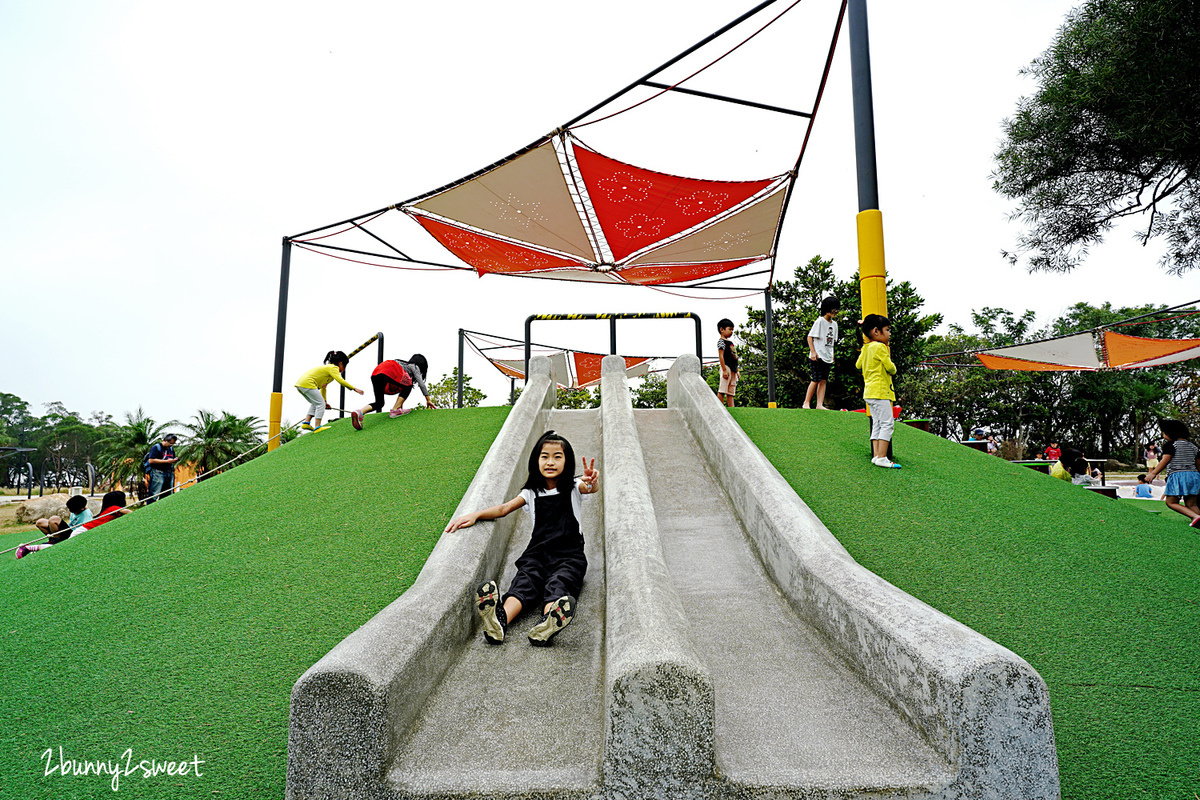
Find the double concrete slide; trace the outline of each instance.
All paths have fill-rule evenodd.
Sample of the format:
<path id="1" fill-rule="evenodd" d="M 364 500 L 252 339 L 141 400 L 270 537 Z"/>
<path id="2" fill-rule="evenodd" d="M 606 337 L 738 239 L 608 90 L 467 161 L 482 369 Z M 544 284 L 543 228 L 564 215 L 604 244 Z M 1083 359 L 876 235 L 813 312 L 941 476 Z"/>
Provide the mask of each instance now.
<path id="1" fill-rule="evenodd" d="M 605 358 L 599 410 L 559 411 L 548 359 L 534 359 L 526 389 L 490 449 L 455 515 L 501 503 L 519 493 L 533 443 L 547 428 L 559 431 L 602 472 L 600 493 L 584 497 L 583 530 L 590 564 L 574 622 L 547 648 L 530 647 L 523 633 L 536 617 L 515 620 L 502 646 L 484 644 L 473 608 L 474 588 L 491 577 L 506 586 L 530 532 L 524 512 L 442 536 L 413 587 L 310 668 L 295 684 L 291 701 L 287 798 L 407 799 L 472 798 L 563 800 L 860 798 L 1057 798 L 1059 783 L 1048 692 L 1040 676 L 1020 657 L 895 588 L 858 565 L 740 430 L 700 377 L 698 359 L 684 355 L 670 371 L 668 410 L 633 411 L 621 359 Z"/>

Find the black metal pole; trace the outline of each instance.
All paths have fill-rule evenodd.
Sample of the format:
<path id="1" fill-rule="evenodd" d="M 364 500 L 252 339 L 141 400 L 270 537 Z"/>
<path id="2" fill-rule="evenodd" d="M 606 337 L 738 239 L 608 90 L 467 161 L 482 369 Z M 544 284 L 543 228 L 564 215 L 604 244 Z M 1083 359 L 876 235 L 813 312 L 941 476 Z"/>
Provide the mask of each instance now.
<path id="1" fill-rule="evenodd" d="M 703 363 L 703 351 L 702 340 L 701 321 L 699 316 L 694 315 L 689 312 L 688 316 L 692 316 L 694 320 L 695 326 L 696 352 L 697 357 L 701 364 Z"/>
<path id="2" fill-rule="evenodd" d="M 524 377 L 526 388 L 528 385 L 528 380 L 531 355 L 531 324 L 537 315 L 529 315 L 525 322 L 525 330 Z"/>
<path id="3" fill-rule="evenodd" d="M 277 332 L 273 384 L 272 391 L 277 393 L 282 392 L 283 376 L 283 364 L 286 329 L 287 302 L 290 272 L 291 241 L 285 237 L 282 241 L 282 249 L 279 296 L 277 319 Z"/>
<path id="4" fill-rule="evenodd" d="M 459 328 L 458 355 L 457 386 L 457 402 L 456 407 L 460 409 L 463 407 L 463 381 L 464 359 L 464 329 Z"/>
<path id="5" fill-rule="evenodd" d="M 776 406 L 775 379 L 773 364 L 773 316 L 770 286 L 765 291 L 765 316 L 764 320 L 765 338 L 765 355 L 767 367 L 768 399 L 769 407 L 773 408 Z"/>
<path id="6" fill-rule="evenodd" d="M 383 332 L 377 332 L 376 336 L 378 341 L 377 356 L 377 365 L 382 363 L 384 359 L 384 336 Z"/>
<path id="7" fill-rule="evenodd" d="M 515 377 L 510 377 L 510 406 L 515 406 Z"/>
<path id="8" fill-rule="evenodd" d="M 860 211 L 879 208 L 871 78 L 866 0 L 848 0 L 854 128 L 859 207 Z"/>
<path id="9" fill-rule="evenodd" d="M 610 352 L 613 356 L 617 354 L 617 349 L 616 316 L 610 319 Z"/>

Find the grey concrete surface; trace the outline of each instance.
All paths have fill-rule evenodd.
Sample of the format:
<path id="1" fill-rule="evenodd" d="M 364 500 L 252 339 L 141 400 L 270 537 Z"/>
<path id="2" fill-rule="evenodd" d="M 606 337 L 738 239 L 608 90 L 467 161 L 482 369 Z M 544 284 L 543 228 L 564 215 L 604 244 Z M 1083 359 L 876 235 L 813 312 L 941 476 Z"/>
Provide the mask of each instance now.
<path id="1" fill-rule="evenodd" d="M 482 522 L 438 541 L 419 577 L 405 593 L 333 649 L 299 678 L 291 693 L 286 796 L 293 800 L 304 798 L 374 798 L 394 795 L 387 779 L 392 763 L 428 698 L 474 636 L 477 626 L 472 606 L 474 586 L 502 571 L 517 514 L 492 522 Z M 544 428 L 557 396 L 548 358 L 534 358 L 526 388 L 492 445 L 454 514 L 458 515 L 503 502 L 516 494 L 526 478 L 527 453 Z"/>
<path id="2" fill-rule="evenodd" d="M 402 740 L 387 778 L 397 797 L 439 797 L 462 794 L 523 798 L 532 793 L 561 798 L 591 795 L 597 788 L 604 731 L 603 704 L 603 652 L 606 596 L 602 484 L 601 492 L 583 497 L 583 532 L 589 565 L 573 622 L 554 639 L 553 647 L 531 647 L 525 632 L 540 618 L 540 612 L 527 611 L 510 626 L 503 645 L 487 645 L 478 629 L 426 702 L 409 735 Z M 603 466 L 599 443 L 599 410 L 553 410 L 546 425 L 571 441 L 578 459 L 595 457 L 598 470 Z M 531 526 L 527 512 L 515 511 L 516 529 L 503 560 L 503 574 L 494 574 L 503 592 L 516 572 L 514 562 L 528 543 Z"/>
<path id="3" fill-rule="evenodd" d="M 953 775 L 947 783 L 926 797 L 1058 798 L 1060 792 L 1050 704 L 1045 683 L 1032 667 L 1017 655 L 896 588 L 858 565 L 733 421 L 699 375 L 699 361 L 693 356 L 680 356 L 668 375 L 668 405 L 680 412 L 715 479 L 725 491 L 769 577 L 796 613 L 824 637 L 847 665 L 898 711 L 950 765 Z"/>
<path id="4" fill-rule="evenodd" d="M 714 701 L 711 676 L 692 644 L 692 631 L 665 563 L 640 442 L 637 435 L 623 359 L 610 355 L 602 361 L 602 416 L 604 461 L 608 626 L 606 649 L 606 744 L 604 756 L 605 790 L 618 797 L 687 796 L 710 780 L 714 769 L 713 747 Z"/>
<path id="5" fill-rule="evenodd" d="M 711 671 L 716 693 L 716 759 L 721 776 L 750 797 L 765 790 L 776 796 L 807 796 L 818 790 L 848 797 L 890 792 L 904 796 L 930 792 L 951 781 L 951 766 L 834 651 L 827 640 L 794 612 L 762 568 L 733 509 L 676 410 L 634 411 L 666 562 L 692 625 L 700 653 Z"/>

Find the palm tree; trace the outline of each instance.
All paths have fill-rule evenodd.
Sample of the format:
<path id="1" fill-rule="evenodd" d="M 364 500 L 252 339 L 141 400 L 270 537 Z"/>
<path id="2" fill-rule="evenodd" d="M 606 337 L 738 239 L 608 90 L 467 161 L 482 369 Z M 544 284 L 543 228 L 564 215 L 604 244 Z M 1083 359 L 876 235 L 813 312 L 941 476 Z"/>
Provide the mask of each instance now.
<path id="1" fill-rule="evenodd" d="M 262 441 L 261 432 L 264 423 L 257 417 L 238 417 L 228 412 L 216 413 L 201 409 L 196 415 L 193 423 L 184 424 L 185 441 L 178 453 L 181 462 L 194 464 L 197 474 L 202 474 L 225 464 L 259 445 Z"/>
<path id="2" fill-rule="evenodd" d="M 143 459 L 151 446 L 161 441 L 175 421 L 157 424 L 139 407 L 135 413 L 126 413 L 126 424 L 115 427 L 110 435 L 98 442 L 101 449 L 101 470 L 113 485 L 120 482 L 129 487 L 141 482 L 143 473 L 142 468 Z"/>

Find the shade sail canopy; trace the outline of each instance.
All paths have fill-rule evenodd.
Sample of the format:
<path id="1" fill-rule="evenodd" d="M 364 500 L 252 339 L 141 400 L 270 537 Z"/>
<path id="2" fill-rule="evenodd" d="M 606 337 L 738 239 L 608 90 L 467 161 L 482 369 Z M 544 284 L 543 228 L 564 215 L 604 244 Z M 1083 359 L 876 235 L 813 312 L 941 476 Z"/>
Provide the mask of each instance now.
<path id="1" fill-rule="evenodd" d="M 1103 335 L 1103 360 L 1097 354 L 1091 332 L 1038 342 L 975 352 L 975 356 L 988 368 L 1027 371 L 1084 371 L 1111 368 L 1127 369 L 1156 366 L 1183 361 L 1200 357 L 1200 339 L 1159 339 L 1136 337 L 1105 331 Z"/>
<path id="2" fill-rule="evenodd" d="M 1135 337 L 1105 331 L 1104 346 L 1109 365 L 1113 367 L 1126 368 L 1155 366 L 1183 361 L 1200 357 L 1200 339 L 1159 339 Z"/>
<path id="3" fill-rule="evenodd" d="M 556 382 L 561 388 L 587 388 L 600 382 L 602 361 L 606 356 L 602 354 L 576 352 L 570 353 L 570 360 L 567 351 L 548 354 Z M 496 368 L 507 376 L 525 380 L 525 359 L 506 359 L 492 358 L 484 355 Z M 647 375 L 649 368 L 650 357 L 624 357 L 626 365 L 626 375 L 631 378 Z M 574 364 L 574 374 L 569 370 L 568 363 Z"/>
<path id="4" fill-rule="evenodd" d="M 979 352 L 975 354 L 984 365 L 992 369 L 1009 369 L 1033 371 L 1067 371 L 1096 370 L 1104 366 L 1097 355 L 1091 332 L 1074 335 L 1045 341 L 999 348 Z"/>
<path id="5" fill-rule="evenodd" d="M 676 283 L 720 274 L 772 258 L 791 173 L 753 181 L 702 180 L 660 173 L 615 160 L 586 147 L 568 132 L 560 135 L 491 169 L 401 208 L 452 253 L 482 275 L 496 273 L 649 285 Z"/>

